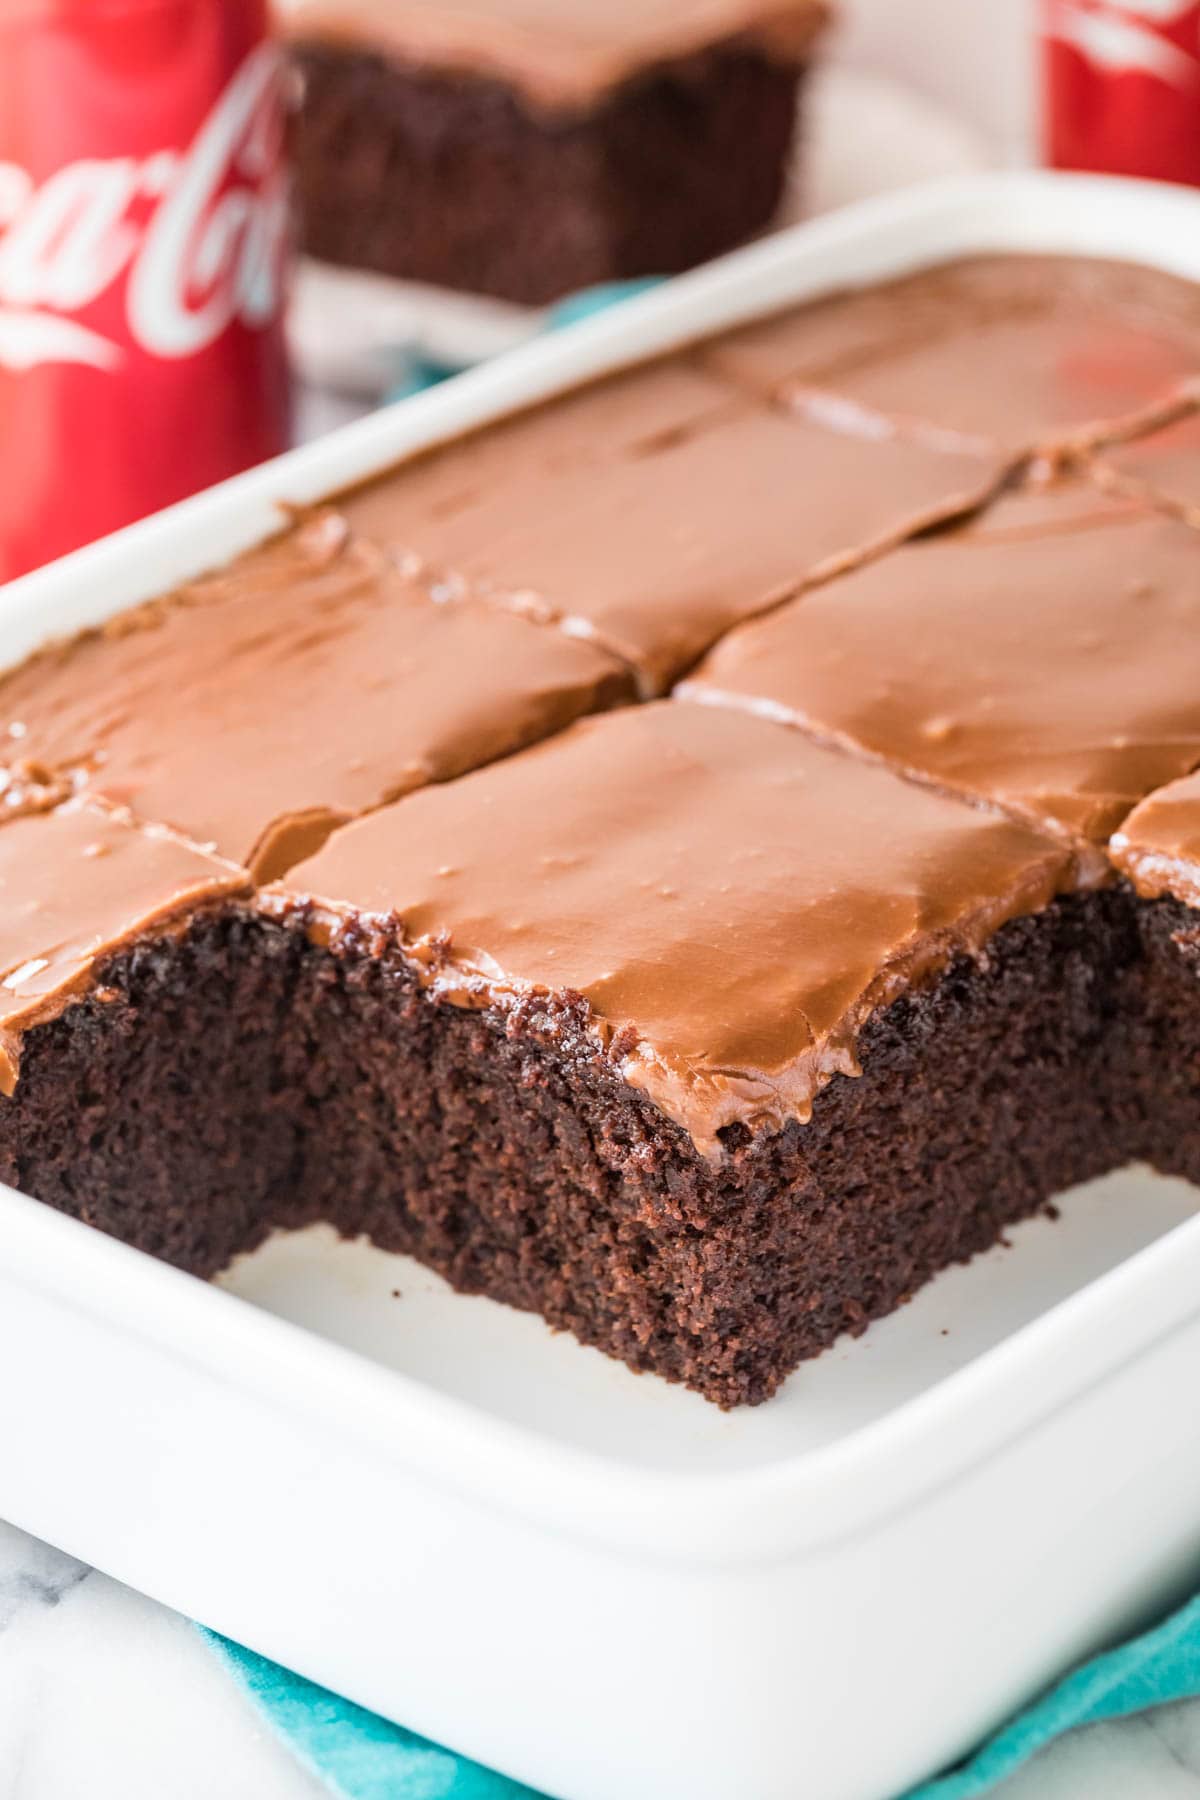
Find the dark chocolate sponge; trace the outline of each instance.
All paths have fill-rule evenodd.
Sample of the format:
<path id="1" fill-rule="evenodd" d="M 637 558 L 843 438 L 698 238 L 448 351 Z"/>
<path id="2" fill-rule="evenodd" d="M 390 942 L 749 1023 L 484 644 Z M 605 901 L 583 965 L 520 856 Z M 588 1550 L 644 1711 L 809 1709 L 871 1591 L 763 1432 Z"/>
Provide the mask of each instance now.
<path id="1" fill-rule="evenodd" d="M 1159 935 L 1181 924 L 1120 888 L 1062 900 L 1001 928 L 981 961 L 960 957 L 935 983 L 878 1013 L 861 1036 L 861 1078 L 836 1077 L 816 1099 L 812 1121 L 752 1140 L 743 1126 L 726 1128 L 721 1162 L 701 1158 L 683 1132 L 600 1062 L 571 1001 L 476 1014 L 430 999 L 377 934 L 347 935 L 334 951 L 312 945 L 299 915 L 286 925 L 250 918 L 240 902 L 197 918 L 186 932 L 119 952 L 99 974 L 109 999 L 89 998 L 28 1035 L 19 1087 L 0 1113 L 0 1175 L 20 1188 L 184 1268 L 209 1276 L 272 1228 L 321 1220 L 425 1260 L 458 1287 L 530 1309 L 632 1365 L 684 1382 L 724 1405 L 764 1400 L 796 1363 L 897 1306 L 940 1268 L 978 1252 L 1064 1187 L 1144 1154 L 1171 1172 L 1200 1175 L 1195 1119 L 1200 1026 L 1172 944 L 1159 959 Z"/>
<path id="2" fill-rule="evenodd" d="M 295 162 L 304 249 L 324 260 L 536 306 L 605 280 L 685 270 L 735 245 L 768 223 L 781 200 L 796 111 L 796 70 L 750 48 L 705 51 L 627 84 L 583 116 L 534 114 L 505 84 L 485 78 L 407 68 L 371 52 L 314 44 L 293 49 L 305 95 L 295 122 Z"/>

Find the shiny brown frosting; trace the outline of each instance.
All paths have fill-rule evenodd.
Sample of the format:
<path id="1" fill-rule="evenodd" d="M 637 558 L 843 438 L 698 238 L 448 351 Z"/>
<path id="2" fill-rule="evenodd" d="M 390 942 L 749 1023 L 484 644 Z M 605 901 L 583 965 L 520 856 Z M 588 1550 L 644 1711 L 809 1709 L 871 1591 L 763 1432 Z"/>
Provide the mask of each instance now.
<path id="1" fill-rule="evenodd" d="M 18 1077 L 21 1039 L 24 1031 L 57 1015 L 74 997 L 91 986 L 95 968 L 108 954 L 151 932 L 158 932 L 203 906 L 250 890 L 247 873 L 197 849 L 160 825 L 137 826 L 126 812 L 86 800 L 74 800 L 52 811 L 10 820 L 0 832 L 0 1093 L 12 1094 Z"/>
<path id="2" fill-rule="evenodd" d="M 483 445 L 478 474 L 465 445 L 460 458 L 414 465 L 342 503 L 352 530 L 387 544 L 403 566 L 454 573 L 469 591 L 608 650 L 636 670 L 644 694 L 661 692 L 731 626 L 919 528 L 979 504 L 1000 477 L 996 462 L 971 454 L 956 455 L 901 441 L 878 442 L 825 429 L 747 400 L 667 429 L 623 451 L 613 418 L 612 453 L 563 452 L 550 479 L 536 478 L 546 458 L 532 430 L 491 485 L 489 467 L 505 462 L 499 443 Z M 436 492 L 457 497 L 435 504 Z"/>
<path id="3" fill-rule="evenodd" d="M 1200 405 L 1193 404 L 1166 425 L 1113 444 L 1098 454 L 1093 466 L 1097 481 L 1113 490 L 1177 511 L 1194 525 L 1200 526 Z"/>
<path id="4" fill-rule="evenodd" d="M 514 520 L 573 504 L 600 479 L 609 463 L 641 458 L 740 407 L 742 401 L 735 389 L 677 356 L 593 384 L 433 450 L 335 499 L 352 533 L 385 548 L 405 566 L 444 571 L 513 528 Z"/>
<path id="5" fill-rule="evenodd" d="M 630 698 L 630 680 L 618 664 L 595 649 L 470 601 L 439 605 L 372 548 L 348 540 L 342 522 L 332 513 L 314 519 L 227 570 L 34 659 L 0 683 L 0 742 L 9 741 L 9 794 L 19 798 L 26 779 L 58 778 L 132 807 L 140 818 L 163 821 L 269 879 L 317 847 L 334 824 L 431 781 L 445 780 L 550 733 L 583 712 Z"/>
<path id="6" fill-rule="evenodd" d="M 573 110 L 595 104 L 629 79 L 668 62 L 731 43 L 750 45 L 773 59 L 800 64 L 829 16 L 826 0 L 274 0 L 285 33 L 304 43 L 325 43 L 395 59 L 404 64 L 495 79 L 512 86 L 539 108 Z"/>
<path id="7" fill-rule="evenodd" d="M 730 627 L 918 530 L 979 504 L 994 487 L 998 471 L 984 458 L 948 454 L 920 445 L 873 441 L 828 430 L 763 409 L 749 408 L 637 459 L 612 464 L 568 505 L 564 495 L 553 511 L 521 520 L 509 532 L 459 560 L 459 570 L 480 592 L 609 649 L 637 669 L 644 693 L 660 693 Z"/>
<path id="8" fill-rule="evenodd" d="M 957 950 L 975 951 L 1007 918 L 1042 907 L 1072 878 L 1068 849 L 1001 816 L 948 798 L 754 717 L 665 701 L 582 722 L 550 743 L 355 822 L 261 901 L 274 913 L 308 905 L 316 934 L 336 933 L 348 920 L 391 922 L 422 981 L 457 1004 L 508 1006 L 531 995 L 577 993 L 586 1000 L 598 1049 L 711 1154 L 721 1128 L 737 1120 L 769 1129 L 808 1115 L 814 1095 L 836 1073 L 855 1074 L 857 1028 L 875 1007 L 938 971 Z"/>
<path id="9" fill-rule="evenodd" d="M 1195 285 L 1148 269 L 1096 260 L 1007 255 L 964 260 L 857 293 L 818 301 L 719 340 L 704 352 L 709 366 L 755 391 L 772 394 L 809 416 L 872 435 L 900 434 L 940 445 L 1001 453 L 1013 460 L 1038 451 L 1056 457 L 1125 429 L 1130 419 L 1156 411 L 1200 372 L 1200 306 Z"/>
<path id="10" fill-rule="evenodd" d="M 1200 773 L 1191 774 L 1153 793 L 1134 810 L 1110 842 L 1111 860 L 1133 883 L 1139 893 L 1148 898 L 1170 895 L 1192 907 L 1200 907 Z"/>
<path id="11" fill-rule="evenodd" d="M 1200 763 L 1200 536 L 1178 519 L 1113 500 L 1083 484 L 1005 498 L 974 523 L 915 542 L 725 639 L 681 691 L 694 699 L 741 706 L 851 744 L 946 789 L 995 802 L 1024 817 L 1101 842 L 1143 795 Z"/>

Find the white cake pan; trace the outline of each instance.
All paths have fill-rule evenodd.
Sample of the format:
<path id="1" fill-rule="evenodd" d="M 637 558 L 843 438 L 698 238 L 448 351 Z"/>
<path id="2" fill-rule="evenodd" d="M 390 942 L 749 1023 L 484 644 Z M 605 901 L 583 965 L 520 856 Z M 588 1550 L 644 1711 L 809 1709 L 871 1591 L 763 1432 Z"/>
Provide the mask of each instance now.
<path id="1" fill-rule="evenodd" d="M 1193 1190 L 1131 1171 L 1066 1197 L 1061 1222 L 1033 1221 L 972 1267 L 944 1274 L 898 1315 L 799 1371 L 767 1406 L 730 1416 L 550 1333 L 539 1320 L 450 1294 L 427 1272 L 318 1230 L 274 1241 L 209 1288 L 8 1190 L 0 1190 L 0 1514 L 326 1685 L 565 1800 L 881 1800 L 958 1755 L 1071 1661 L 1161 1609 L 1200 1575 L 1200 1222 Z M 227 557 L 274 527 L 278 500 L 310 501 L 422 446 L 594 374 L 806 295 L 976 250 L 1085 252 L 1134 259 L 1200 278 L 1200 197 L 1086 178 L 977 178 L 864 205 L 779 237 L 318 443 L 9 586 L 1 596 L 6 661 Z"/>

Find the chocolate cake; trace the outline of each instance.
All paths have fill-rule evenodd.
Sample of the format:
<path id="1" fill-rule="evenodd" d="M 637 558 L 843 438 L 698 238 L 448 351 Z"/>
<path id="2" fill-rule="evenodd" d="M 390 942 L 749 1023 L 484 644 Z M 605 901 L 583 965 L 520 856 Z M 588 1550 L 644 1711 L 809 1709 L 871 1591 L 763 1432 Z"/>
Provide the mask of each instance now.
<path id="1" fill-rule="evenodd" d="M 295 156 L 305 248 L 328 261 L 534 305 L 611 278 L 678 272 L 729 248 L 769 222 L 782 196 L 796 112 L 798 82 L 826 19 L 825 0 L 551 0 L 476 0 L 451 6 L 440 0 L 284 0 L 279 8 L 299 77 Z"/>
<path id="2" fill-rule="evenodd" d="M 798 1361 L 897 1305 L 942 1266 L 977 1252 L 1065 1186 L 1136 1158 L 1200 1180 L 1200 687 L 1200 534 L 1191 522 L 1190 360 L 1200 309 L 1193 289 L 1127 268 L 1020 258 L 954 265 L 908 284 L 919 317 L 940 319 L 920 425 L 863 431 L 861 411 L 794 405 L 795 370 L 822 384 L 911 353 L 898 284 L 815 304 L 493 426 L 304 514 L 224 569 L 35 657 L 0 681 L 0 1179 L 203 1276 L 279 1229 L 319 1220 L 421 1258 L 459 1287 L 532 1309 L 587 1342 L 729 1405 L 765 1399 Z M 1030 323 L 1028 362 L 1013 335 L 1012 410 L 952 420 L 966 343 L 1002 315 Z M 1117 372 L 1040 327 L 1059 308 L 1086 307 L 1097 342 L 1157 344 Z"/>

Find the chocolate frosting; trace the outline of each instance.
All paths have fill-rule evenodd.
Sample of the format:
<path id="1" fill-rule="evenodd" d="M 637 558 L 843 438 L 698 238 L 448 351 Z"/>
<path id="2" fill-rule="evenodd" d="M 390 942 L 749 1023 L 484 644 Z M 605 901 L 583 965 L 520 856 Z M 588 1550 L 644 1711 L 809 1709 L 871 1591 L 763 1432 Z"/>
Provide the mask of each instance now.
<path id="1" fill-rule="evenodd" d="M 364 919 L 394 930 L 423 982 L 456 1005 L 508 1007 L 532 995 L 583 996 L 599 1053 L 689 1132 L 702 1152 L 716 1153 L 720 1129 L 736 1120 L 768 1129 L 808 1116 L 814 1095 L 836 1073 L 854 1075 L 856 1030 L 873 1008 L 937 972 L 957 950 L 975 951 L 1005 919 L 1041 907 L 1072 878 L 1065 846 L 758 719 L 667 701 L 580 723 L 550 743 L 350 824 L 261 901 L 272 912 L 307 906 L 318 936 Z"/>
<path id="2" fill-rule="evenodd" d="M 909 545 L 725 639 L 681 691 L 693 699 L 742 706 L 855 746 L 949 790 L 986 799 L 1025 817 L 1101 843 L 1142 795 L 1200 763 L 1200 700 L 1196 656 L 1200 633 L 1200 537 L 1179 520 L 1112 500 L 1079 482 L 1066 488 L 1004 497 L 980 520 Z"/>
<path id="3" fill-rule="evenodd" d="M 630 679 L 614 661 L 594 649 L 467 600 L 440 605 L 372 548 L 350 540 L 336 515 L 326 514 L 235 563 L 227 570 L 34 659 L 0 683 L 0 738 L 10 742 L 9 789 L 18 800 L 29 780 L 57 779 L 131 806 L 139 817 L 164 821 L 268 878 L 314 850 L 336 823 L 431 781 L 445 780 L 560 728 L 582 712 L 630 698 Z"/>
<path id="4" fill-rule="evenodd" d="M 998 480 L 998 465 L 985 458 L 831 432 L 749 401 L 644 444 L 639 452 L 566 462 L 543 488 L 531 482 L 515 460 L 503 488 L 471 490 L 470 503 L 434 514 L 428 490 L 445 472 L 400 468 L 383 487 L 347 503 L 347 516 L 356 530 L 386 537 L 403 565 L 455 572 L 440 591 L 469 592 L 606 649 L 636 670 L 643 694 L 659 693 L 729 627 L 923 526 L 978 505 Z M 406 500 L 410 474 L 426 491 Z"/>
<path id="5" fill-rule="evenodd" d="M 399 466 L 382 477 L 338 497 L 334 502 L 354 535 L 383 546 L 408 569 L 447 570 L 514 528 L 514 522 L 579 503 L 612 463 L 646 455 L 741 407 L 737 391 L 679 356 L 609 378 L 481 430 Z"/>
<path id="6" fill-rule="evenodd" d="M 1193 525 L 1200 527 L 1200 406 L 1192 402 L 1168 424 L 1107 447 L 1092 465 L 1097 481 L 1110 489 L 1180 513 Z"/>
<path id="7" fill-rule="evenodd" d="M 771 58 L 800 65 L 829 16 L 825 0 L 556 0 L 274 0 L 286 34 L 299 41 L 329 43 L 388 57 L 409 65 L 496 79 L 514 87 L 538 108 L 573 111 L 594 105 L 629 79 L 668 62 L 732 42 L 752 45 Z"/>
<path id="8" fill-rule="evenodd" d="M 1168 894 L 1190 906 L 1200 908 L 1200 773 L 1191 774 L 1152 794 L 1135 809 L 1111 841 L 1110 853 L 1117 868 L 1126 875 L 1143 897 L 1154 898 Z"/>
<path id="9" fill-rule="evenodd" d="M 855 294 L 820 301 L 721 339 L 705 351 L 707 365 L 755 391 L 770 393 L 812 417 L 875 436 L 896 432 L 938 445 L 1002 453 L 1013 460 L 1035 452 L 1054 458 L 1127 429 L 1131 419 L 1158 414 L 1200 368 L 1200 305 L 1193 285 L 1152 270 L 1086 259 L 998 256 L 958 262 Z"/>
<path id="10" fill-rule="evenodd" d="M 10 820 L 0 834 L 0 1093 L 12 1094 L 18 1076 L 21 1035 L 32 1026 L 57 1015 L 79 993 L 90 986 L 95 969 L 107 955 L 148 932 L 159 932 L 202 906 L 250 890 L 246 872 L 208 855 L 159 825 L 137 826 L 127 813 L 86 800 L 75 800 L 47 813 Z"/>

